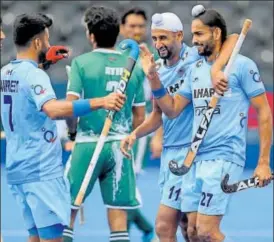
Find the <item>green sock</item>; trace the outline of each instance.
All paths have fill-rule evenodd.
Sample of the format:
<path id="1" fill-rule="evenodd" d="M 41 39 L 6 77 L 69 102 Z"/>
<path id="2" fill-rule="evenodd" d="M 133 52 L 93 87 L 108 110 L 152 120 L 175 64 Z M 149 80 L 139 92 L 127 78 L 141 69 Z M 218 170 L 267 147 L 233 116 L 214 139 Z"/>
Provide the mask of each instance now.
<path id="1" fill-rule="evenodd" d="M 73 242 L 73 235 L 74 237 L 73 229 L 69 227 L 66 227 L 63 232 L 63 242 Z"/>
<path id="2" fill-rule="evenodd" d="M 109 241 L 112 242 L 112 241 L 115 242 L 130 242 L 129 237 L 129 235 L 127 231 L 114 231 L 116 232 L 111 232 L 110 239 Z"/>
<path id="3" fill-rule="evenodd" d="M 132 210 L 128 210 L 129 214 L 129 216 L 130 222 L 134 222 L 139 229 L 144 232 L 147 233 L 151 232 L 154 229 L 152 225 L 142 213 L 140 209 L 136 209 Z"/>

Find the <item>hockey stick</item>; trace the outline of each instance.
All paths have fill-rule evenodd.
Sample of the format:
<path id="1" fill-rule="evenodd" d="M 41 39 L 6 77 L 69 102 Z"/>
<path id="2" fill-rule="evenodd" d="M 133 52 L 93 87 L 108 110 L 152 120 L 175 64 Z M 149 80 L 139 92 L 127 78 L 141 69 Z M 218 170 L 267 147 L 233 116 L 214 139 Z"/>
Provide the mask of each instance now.
<path id="1" fill-rule="evenodd" d="M 84 209 L 84 205 L 83 203 L 80 207 L 80 214 L 79 219 L 80 225 L 83 225 L 85 222 Z M 69 169 L 70 169 L 70 163 L 71 155 L 70 156 L 67 162 L 65 172 L 65 176 L 67 177 Z M 69 88 L 69 83 L 70 83 L 69 79 L 71 68 L 69 65 L 66 65 L 66 71 L 68 78 L 68 86 Z M 71 151 L 71 154 L 73 153 L 73 148 Z"/>
<path id="2" fill-rule="evenodd" d="M 103 129 L 100 136 L 88 168 L 81 186 L 76 198 L 75 203 L 76 206 L 80 206 L 83 200 L 93 172 L 102 149 L 106 138 L 110 129 L 114 116 L 116 112 L 114 111 L 109 111 L 106 118 Z M 126 39 L 121 42 L 119 46 L 122 50 L 131 49 L 128 60 L 127 67 L 123 69 L 123 72 L 121 76 L 121 79 L 115 92 L 125 93 L 126 88 L 131 75 L 135 65 L 137 59 L 139 55 L 139 47 L 136 41 L 130 39 Z"/>
<path id="3" fill-rule="evenodd" d="M 241 191 L 249 188 L 256 187 L 259 185 L 259 179 L 258 177 L 254 177 L 240 181 L 230 185 L 228 184 L 229 178 L 229 174 L 226 174 L 224 178 L 221 183 L 221 187 L 224 193 L 233 193 Z M 272 178 L 270 179 L 274 180 L 274 173 L 272 173 Z"/>
<path id="4" fill-rule="evenodd" d="M 205 136 L 211 122 L 213 115 L 214 111 L 219 100 L 220 96 L 215 92 L 211 99 L 207 109 L 203 116 L 200 124 L 192 142 L 182 166 L 179 167 L 178 162 L 172 159 L 169 163 L 169 168 L 172 173 L 178 176 L 184 175 L 189 171 L 198 151 L 199 147 L 203 140 Z M 247 33 L 251 26 L 252 20 L 246 19 L 244 23 L 242 28 L 241 33 L 231 55 L 231 56 L 227 65 L 225 68 L 224 73 L 225 77 L 228 78 L 233 63 L 236 57 L 239 52 Z"/>

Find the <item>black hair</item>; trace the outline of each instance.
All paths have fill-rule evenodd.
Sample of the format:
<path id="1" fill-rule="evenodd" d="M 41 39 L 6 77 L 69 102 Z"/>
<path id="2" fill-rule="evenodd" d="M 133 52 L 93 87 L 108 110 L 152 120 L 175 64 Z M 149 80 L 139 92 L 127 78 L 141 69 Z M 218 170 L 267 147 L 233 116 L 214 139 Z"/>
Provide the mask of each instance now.
<path id="1" fill-rule="evenodd" d="M 2 17 L 0 17 L 0 26 L 2 23 Z"/>
<path id="2" fill-rule="evenodd" d="M 127 23 L 126 22 L 127 17 L 132 14 L 139 15 L 140 15 L 145 19 L 143 20 L 147 21 L 147 18 L 145 10 L 144 10 L 140 8 L 135 7 L 133 8 L 132 8 L 128 10 L 122 15 L 121 22 L 123 24 Z"/>
<path id="3" fill-rule="evenodd" d="M 29 45 L 33 37 L 41 33 L 47 28 L 48 28 L 53 24 L 52 19 L 45 15 L 40 13 L 36 14 L 22 14 L 16 17 L 13 27 L 13 38 L 15 45 L 21 47 L 25 47 Z"/>
<path id="4" fill-rule="evenodd" d="M 217 27 L 221 29 L 221 40 L 223 44 L 227 37 L 227 28 L 226 23 L 224 19 L 220 13 L 213 9 L 208 9 L 201 12 L 201 13 L 194 17 L 196 19 L 200 19 L 203 23 L 204 24 L 210 27 Z"/>
<path id="5" fill-rule="evenodd" d="M 120 29 L 119 25 L 120 25 L 118 14 L 113 10 L 109 8 L 100 6 L 93 6 L 86 10 L 84 17 L 84 20 L 87 25 L 88 31 L 89 29 L 89 34 L 94 34 L 95 39 L 97 43 L 97 46 L 103 48 L 111 48 L 115 45 Z"/>

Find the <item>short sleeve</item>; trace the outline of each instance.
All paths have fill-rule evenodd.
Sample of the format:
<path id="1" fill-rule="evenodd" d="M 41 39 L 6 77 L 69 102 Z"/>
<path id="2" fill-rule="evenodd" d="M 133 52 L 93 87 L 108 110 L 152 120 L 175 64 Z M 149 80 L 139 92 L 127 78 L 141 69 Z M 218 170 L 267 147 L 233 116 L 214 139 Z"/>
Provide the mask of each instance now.
<path id="1" fill-rule="evenodd" d="M 250 99 L 261 94 L 265 92 L 265 88 L 260 76 L 260 74 L 257 66 L 254 61 L 251 60 L 251 59 L 247 59 L 242 63 L 241 68 L 241 76 L 240 74 L 241 80 L 241 86 L 248 97 Z"/>
<path id="2" fill-rule="evenodd" d="M 71 68 L 67 67 L 68 78 L 68 82 L 67 93 L 68 94 L 74 95 L 80 98 L 82 93 L 82 82 L 80 70 L 77 60 L 74 59 L 72 62 Z M 70 72 L 69 70 L 70 68 Z"/>
<path id="3" fill-rule="evenodd" d="M 39 111 L 42 110 L 42 106 L 48 101 L 52 99 L 56 99 L 56 96 L 51 84 L 50 79 L 46 72 L 38 68 L 36 69 L 31 70 L 27 77 L 27 80 L 30 86 L 30 97 L 34 102 L 36 106 Z"/>
<path id="4" fill-rule="evenodd" d="M 192 71 L 191 73 L 191 68 L 190 66 L 187 70 L 183 80 L 184 80 L 184 81 L 180 87 L 180 88 L 177 94 L 178 94 L 186 98 L 191 101 L 192 101 L 192 96 L 191 79 Z"/>

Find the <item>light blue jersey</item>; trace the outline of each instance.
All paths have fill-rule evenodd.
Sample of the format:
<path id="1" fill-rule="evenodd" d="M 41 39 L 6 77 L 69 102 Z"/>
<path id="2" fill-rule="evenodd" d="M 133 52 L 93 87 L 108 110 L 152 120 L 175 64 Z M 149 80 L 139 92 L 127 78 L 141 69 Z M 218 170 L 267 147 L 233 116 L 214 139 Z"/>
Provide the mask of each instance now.
<path id="1" fill-rule="evenodd" d="M 264 86 L 260 78 L 260 74 L 256 65 L 252 60 L 242 55 L 238 55 L 232 67 L 228 82 L 229 84 L 229 89 L 220 100 L 215 111 L 209 128 L 196 157 L 197 161 L 221 159 L 235 163 L 241 166 L 245 164 L 248 111 L 250 104 L 250 99 L 265 92 Z M 202 114 L 206 109 L 214 91 L 211 80 L 210 73 L 211 64 L 207 63 L 206 58 L 202 59 L 193 64 L 189 74 L 178 93 L 192 101 L 195 111 L 193 132 L 196 132 L 202 118 Z"/>
<path id="2" fill-rule="evenodd" d="M 190 48 L 184 43 L 180 54 L 181 58 L 174 66 L 169 67 L 165 65 L 162 59 L 157 61 L 156 63 L 158 66 L 158 71 L 161 81 L 164 86 L 172 96 L 178 92 L 180 88 L 184 81 L 185 75 L 187 71 L 191 64 L 198 60 L 200 57 L 195 47 Z M 189 146 L 191 139 L 191 135 L 193 119 L 193 109 L 192 105 L 188 105 L 184 111 L 174 119 L 169 119 L 164 113 L 162 114 L 163 126 L 163 146 L 168 147 Z"/>
<path id="3" fill-rule="evenodd" d="M 49 77 L 43 70 L 39 69 L 36 62 L 29 60 L 16 60 L 12 61 L 1 69 L 1 116 L 2 122 L 6 136 L 7 145 L 6 160 L 7 176 L 9 184 L 19 184 L 23 183 L 47 180 L 63 176 L 62 153 L 61 145 L 60 141 L 57 137 L 57 130 L 55 122 L 48 117 L 45 113 L 41 112 L 42 107 L 44 103 L 56 97 L 51 85 Z"/>

